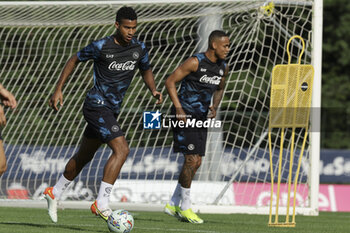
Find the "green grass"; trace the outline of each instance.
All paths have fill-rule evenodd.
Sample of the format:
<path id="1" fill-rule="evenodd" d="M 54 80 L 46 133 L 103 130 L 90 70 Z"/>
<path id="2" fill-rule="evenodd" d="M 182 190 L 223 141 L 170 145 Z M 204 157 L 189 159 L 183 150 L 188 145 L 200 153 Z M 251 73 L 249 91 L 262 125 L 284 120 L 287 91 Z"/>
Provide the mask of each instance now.
<path id="1" fill-rule="evenodd" d="M 315 217 L 307 216 L 296 216 L 296 222 L 297 224 L 295 228 L 275 228 L 267 226 L 268 217 L 264 215 L 230 214 L 231 215 L 208 214 L 199 214 L 206 222 L 200 225 L 194 225 L 189 223 L 181 222 L 174 218 L 159 212 L 132 212 L 136 223 L 132 233 L 162 233 L 169 232 L 212 233 L 216 232 L 225 233 L 267 233 L 271 232 L 292 233 L 350 233 L 350 213 L 335 213 L 321 212 L 319 216 Z M 75 210 L 67 209 L 58 211 L 59 222 L 55 224 L 50 222 L 49 218 L 45 209 L 16 208 L 0 207 L 0 233 L 39 233 L 43 232 L 48 233 L 90 233 L 109 232 L 106 223 L 102 220 L 94 216 L 87 210 Z"/>

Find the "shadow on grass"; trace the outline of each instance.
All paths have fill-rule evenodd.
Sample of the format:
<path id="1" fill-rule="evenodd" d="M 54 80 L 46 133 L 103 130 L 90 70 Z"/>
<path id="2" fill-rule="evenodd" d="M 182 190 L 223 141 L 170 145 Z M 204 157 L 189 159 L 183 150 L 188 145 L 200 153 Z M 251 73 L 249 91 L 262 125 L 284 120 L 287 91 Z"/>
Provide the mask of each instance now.
<path id="1" fill-rule="evenodd" d="M 0 226 L 3 225 L 13 226 L 14 225 L 23 226 L 34 227 L 43 229 L 44 228 L 59 228 L 69 230 L 71 230 L 83 232 L 105 232 L 107 231 L 93 229 L 83 228 L 78 227 L 69 225 L 54 224 L 40 224 L 32 223 L 14 222 L 0 222 Z"/>
<path id="2" fill-rule="evenodd" d="M 134 217 L 134 221 L 138 221 L 153 222 L 165 222 L 164 219 L 156 219 L 148 217 Z"/>

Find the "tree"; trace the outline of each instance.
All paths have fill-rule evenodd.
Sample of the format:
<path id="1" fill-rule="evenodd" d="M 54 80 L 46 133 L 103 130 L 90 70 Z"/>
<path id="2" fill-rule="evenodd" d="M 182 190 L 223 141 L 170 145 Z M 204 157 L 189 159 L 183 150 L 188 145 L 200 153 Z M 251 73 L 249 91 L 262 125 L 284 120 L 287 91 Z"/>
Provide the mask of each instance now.
<path id="1" fill-rule="evenodd" d="M 350 47 L 349 43 L 350 39 L 350 1 L 346 0 L 324 0 L 324 6 L 323 25 L 324 29 L 323 40 L 323 59 L 322 64 L 323 68 L 322 87 L 322 139 L 321 146 L 324 148 L 350 148 L 350 72 Z"/>

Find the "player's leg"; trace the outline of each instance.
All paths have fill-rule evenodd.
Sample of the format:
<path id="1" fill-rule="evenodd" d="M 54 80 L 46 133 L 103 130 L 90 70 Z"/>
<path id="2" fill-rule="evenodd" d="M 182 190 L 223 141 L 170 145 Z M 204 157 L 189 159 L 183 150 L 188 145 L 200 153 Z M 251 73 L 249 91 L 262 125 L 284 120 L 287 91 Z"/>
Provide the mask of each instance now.
<path id="1" fill-rule="evenodd" d="M 124 136 L 120 136 L 113 139 L 108 142 L 108 146 L 112 149 L 112 153 L 105 165 L 104 169 L 103 176 L 98 196 L 95 202 L 91 207 L 92 212 L 106 220 L 111 213 L 109 206 L 109 199 L 111 191 L 116 180 L 119 175 L 121 169 L 129 153 L 129 147 L 126 141 Z"/>
<path id="2" fill-rule="evenodd" d="M 201 164 L 202 158 L 199 154 L 188 154 L 190 155 L 185 155 L 185 159 L 179 176 L 179 180 L 178 181 L 181 186 L 181 193 L 182 199 L 181 210 L 185 210 L 191 207 L 190 192 L 191 185 L 193 178 Z"/>
<path id="3" fill-rule="evenodd" d="M 88 138 L 84 133 L 78 152 L 70 159 L 66 165 L 65 170 L 58 181 L 55 186 L 46 188 L 43 194 L 48 204 L 48 212 L 50 217 L 53 222 L 57 222 L 57 202 L 60 198 L 62 194 L 66 189 L 74 178 L 78 175 L 84 166 L 89 162 L 90 162 L 98 148 L 99 148 L 102 142 L 96 138 Z"/>
<path id="4" fill-rule="evenodd" d="M 193 223 L 203 223 L 203 220 L 198 217 L 191 209 L 191 200 L 190 196 L 191 186 L 193 178 L 201 164 L 202 158 L 205 154 L 205 150 L 207 133 L 206 129 L 195 128 L 179 129 L 173 129 L 174 137 L 174 152 L 181 152 L 185 155 L 185 159 L 179 177 L 178 184 L 175 190 L 171 200 L 165 208 L 165 212 L 169 214 L 167 210 L 171 210 L 170 208 L 174 209 L 177 216 L 180 216 L 184 220 Z M 181 201 L 181 207 L 178 206 Z"/>
<path id="5" fill-rule="evenodd" d="M 175 217 L 179 217 L 178 213 L 180 210 L 181 192 L 181 184 L 178 182 L 176 187 L 170 200 L 166 205 L 164 208 L 164 212 L 169 215 Z"/>
<path id="6" fill-rule="evenodd" d="M 102 143 L 99 139 L 95 138 L 88 138 L 85 136 L 83 136 L 81 144 L 79 149 L 77 153 L 70 159 L 66 165 L 65 170 L 63 174 L 66 178 L 67 179 L 71 181 L 75 179 L 79 174 L 85 165 L 91 161 L 99 147 L 103 144 Z"/>
<path id="7" fill-rule="evenodd" d="M 191 186 L 193 178 L 201 164 L 202 158 L 203 157 L 198 154 L 188 154 L 190 155 L 185 155 L 185 159 L 184 162 L 179 178 L 180 189 L 181 195 L 181 206 L 179 212 L 178 210 L 178 215 L 186 221 L 190 222 L 191 223 L 203 223 L 203 220 L 201 219 L 192 211 L 191 206 L 191 198 L 190 196 Z"/>
<path id="8" fill-rule="evenodd" d="M 181 193 L 181 184 L 178 182 L 174 191 L 171 197 L 171 198 L 164 208 L 164 212 L 169 215 L 178 218 L 178 212 L 180 211 Z M 173 139 L 174 143 L 173 147 L 174 153 L 180 152 L 183 153 L 187 150 L 185 140 L 186 132 L 184 129 L 177 127 L 173 127 L 172 129 L 173 135 Z M 172 110 L 171 114 L 175 116 L 175 111 L 172 107 Z M 177 119 L 173 117 L 172 121 L 177 121 Z"/>
<path id="9" fill-rule="evenodd" d="M 171 199 L 169 203 L 170 206 L 180 206 L 180 200 L 181 202 L 181 209 L 184 210 L 189 209 L 191 206 L 190 193 L 191 184 L 194 176 L 201 164 L 201 156 L 197 154 L 193 155 L 185 155 L 185 159 L 179 177 L 177 186 Z"/>
<path id="10" fill-rule="evenodd" d="M 4 150 L 3 143 L 2 139 L 0 138 L 0 176 L 6 171 L 7 167 L 6 158 Z M 0 136 L 1 137 L 1 134 Z"/>
<path id="11" fill-rule="evenodd" d="M 98 196 L 96 200 L 91 206 L 91 211 L 95 214 L 106 220 L 112 211 L 109 207 L 109 198 L 113 185 L 119 174 L 120 170 L 126 159 L 129 152 L 129 148 L 124 136 L 124 134 L 119 125 L 117 121 L 117 116 L 112 110 L 103 107 L 99 108 L 93 108 L 86 107 L 84 110 L 84 117 L 94 129 L 97 134 L 102 141 L 108 144 L 112 151 L 112 153 L 105 165 L 104 169 L 103 176 L 99 190 Z"/>
<path id="12" fill-rule="evenodd" d="M 108 146 L 112 149 L 112 153 L 106 164 L 104 168 L 103 179 L 104 182 L 110 183 L 114 184 L 114 183 L 119 175 L 121 169 L 124 163 L 125 162 L 130 151 L 128 144 L 124 136 L 123 136 L 116 138 L 108 142 Z"/>

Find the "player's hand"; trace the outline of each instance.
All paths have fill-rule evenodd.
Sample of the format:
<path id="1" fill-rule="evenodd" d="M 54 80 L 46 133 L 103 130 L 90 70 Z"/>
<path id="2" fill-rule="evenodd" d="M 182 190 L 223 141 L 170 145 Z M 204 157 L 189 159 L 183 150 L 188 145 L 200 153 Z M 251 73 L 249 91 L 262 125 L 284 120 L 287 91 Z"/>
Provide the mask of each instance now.
<path id="1" fill-rule="evenodd" d="M 161 104 L 163 100 L 162 94 L 161 93 L 157 91 L 153 91 L 152 94 L 156 99 L 157 99 L 156 104 Z"/>
<path id="2" fill-rule="evenodd" d="M 5 106 L 10 107 L 13 109 L 17 106 L 17 102 L 13 94 L 5 89 L 4 87 L 1 91 L 1 96 L 2 102 Z"/>
<path id="3" fill-rule="evenodd" d="M 210 106 L 209 109 L 210 110 L 208 116 L 208 118 L 215 118 L 216 116 L 216 109 L 212 106 Z"/>
<path id="4" fill-rule="evenodd" d="M 186 115 L 185 111 L 181 108 L 176 108 L 176 116 L 177 120 L 181 121 L 186 122 Z"/>
<path id="5" fill-rule="evenodd" d="M 3 108 L 4 107 L 0 106 L 0 126 L 5 126 L 6 124 L 6 119 Z"/>
<path id="6" fill-rule="evenodd" d="M 58 90 L 59 91 L 55 91 L 53 95 L 51 97 L 49 101 L 49 106 L 55 110 L 58 111 L 58 109 L 57 105 L 59 101 L 61 107 L 62 105 L 63 107 L 63 97 L 62 92 Z"/>

